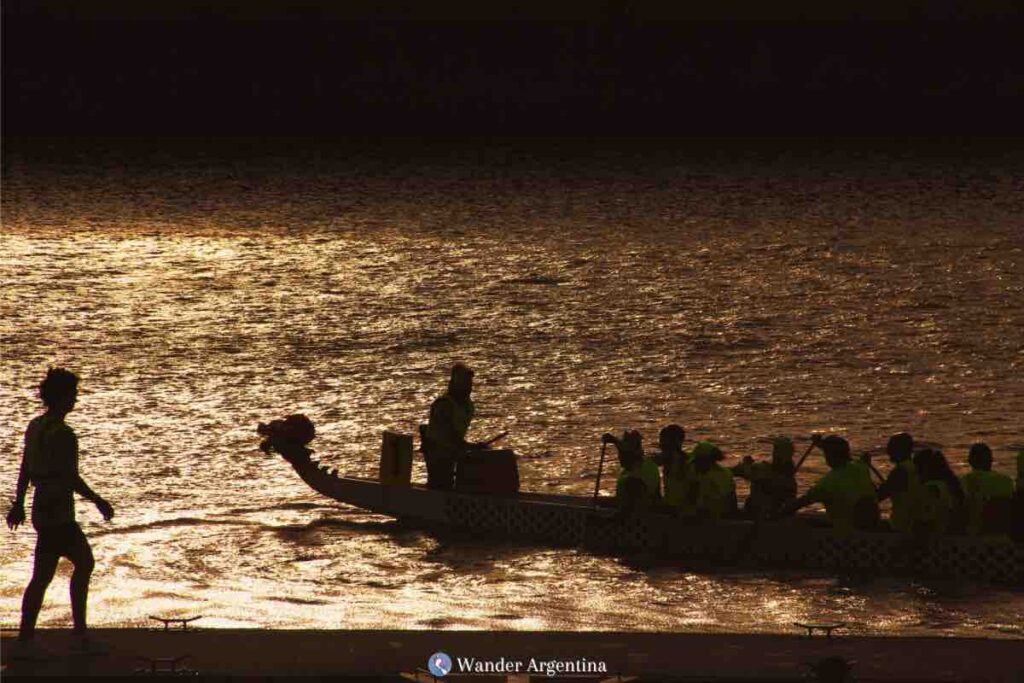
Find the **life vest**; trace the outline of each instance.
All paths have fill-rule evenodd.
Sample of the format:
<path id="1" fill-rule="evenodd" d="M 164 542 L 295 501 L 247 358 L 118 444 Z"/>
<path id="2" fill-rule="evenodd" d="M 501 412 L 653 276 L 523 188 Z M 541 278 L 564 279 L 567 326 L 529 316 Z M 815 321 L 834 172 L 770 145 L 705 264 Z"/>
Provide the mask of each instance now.
<path id="1" fill-rule="evenodd" d="M 456 400 L 448 394 L 444 394 L 431 405 L 429 420 L 425 434 L 429 442 L 428 448 L 437 451 L 451 451 L 456 449 L 465 438 L 475 411 L 472 399 L 467 399 L 464 403 Z M 459 437 L 459 442 L 452 442 L 450 435 L 452 431 Z M 441 406 L 449 408 L 448 412 L 450 417 L 442 415 Z M 446 419 L 451 420 L 449 425 L 441 424 Z"/>
<path id="2" fill-rule="evenodd" d="M 696 508 L 698 513 L 705 515 L 711 519 L 718 519 L 732 510 L 732 506 L 735 502 L 735 485 L 732 472 L 717 463 L 712 463 L 707 472 L 696 472 L 697 486 L 697 493 Z"/>
<path id="3" fill-rule="evenodd" d="M 858 527 L 868 525 L 868 518 L 873 517 L 877 518 L 877 503 L 876 494 L 867 466 L 858 461 L 850 461 L 833 469 L 816 483 L 806 494 L 814 501 L 823 503 L 836 536 L 845 536 Z"/>
<path id="4" fill-rule="evenodd" d="M 688 498 L 689 490 L 695 479 L 695 473 L 689 455 L 684 451 L 680 454 L 674 454 L 665 469 L 663 503 L 675 508 L 683 515 L 691 515 L 695 513 L 696 507 Z"/>
<path id="5" fill-rule="evenodd" d="M 1024 492 L 1024 448 L 1018 452 L 1016 459 L 1017 467 L 1017 471 L 1016 492 Z"/>
<path id="6" fill-rule="evenodd" d="M 987 470 L 973 470 L 960 478 L 965 495 L 965 503 L 967 514 L 967 532 L 974 535 L 984 532 L 984 517 L 986 505 L 995 500 L 1002 498 L 1010 499 L 1013 495 L 1014 486 L 1011 478 L 1000 473 Z"/>
<path id="7" fill-rule="evenodd" d="M 893 492 L 892 497 L 892 509 L 890 517 L 890 523 L 894 531 L 906 533 L 911 531 L 913 520 L 913 510 L 916 498 L 920 493 L 920 483 L 916 469 L 912 461 L 909 457 L 899 462 L 896 466 L 907 474 L 907 490 L 900 492 Z"/>
<path id="8" fill-rule="evenodd" d="M 644 457 L 638 465 L 628 469 L 621 469 L 616 483 L 616 496 L 620 498 L 624 495 L 625 486 L 630 479 L 637 479 L 644 485 L 644 503 L 656 503 L 661 499 L 660 488 L 660 475 L 658 466 L 652 458 Z"/>

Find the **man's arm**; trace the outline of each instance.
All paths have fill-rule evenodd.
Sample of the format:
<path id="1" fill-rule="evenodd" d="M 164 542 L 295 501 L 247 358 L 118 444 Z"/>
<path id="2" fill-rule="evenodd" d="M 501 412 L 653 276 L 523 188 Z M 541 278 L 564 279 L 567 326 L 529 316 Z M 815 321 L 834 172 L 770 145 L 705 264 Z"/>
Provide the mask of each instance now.
<path id="1" fill-rule="evenodd" d="M 114 511 L 112 505 L 93 491 L 83 479 L 76 473 L 73 489 L 74 491 L 96 505 L 97 508 L 107 522 L 114 517 Z"/>
<path id="2" fill-rule="evenodd" d="M 895 494 L 905 492 L 908 488 L 909 481 L 907 473 L 903 468 L 897 466 L 891 471 L 886 479 L 877 489 L 877 499 L 880 501 L 885 500 Z"/>
<path id="3" fill-rule="evenodd" d="M 780 509 L 778 514 L 781 516 L 790 516 L 802 508 L 812 504 L 817 501 L 808 493 L 787 503 Z"/>
<path id="4" fill-rule="evenodd" d="M 68 483 L 72 490 L 94 504 L 108 522 L 113 516 L 113 508 L 107 501 L 93 491 L 79 474 L 78 469 L 78 441 L 74 433 L 69 429 L 56 434 L 51 447 L 63 457 L 68 459 L 67 476 L 71 479 Z"/>
<path id="5" fill-rule="evenodd" d="M 19 526 L 25 522 L 26 516 L 24 508 L 24 503 L 29 483 L 29 473 L 25 455 L 23 451 L 23 456 L 21 462 L 16 487 L 16 494 L 6 519 L 9 529 L 16 530 Z"/>
<path id="6" fill-rule="evenodd" d="M 823 503 L 828 499 L 829 481 L 828 475 L 814 485 L 803 495 L 785 504 L 780 510 L 780 516 L 786 516 L 791 515 L 800 509 L 814 503 Z"/>

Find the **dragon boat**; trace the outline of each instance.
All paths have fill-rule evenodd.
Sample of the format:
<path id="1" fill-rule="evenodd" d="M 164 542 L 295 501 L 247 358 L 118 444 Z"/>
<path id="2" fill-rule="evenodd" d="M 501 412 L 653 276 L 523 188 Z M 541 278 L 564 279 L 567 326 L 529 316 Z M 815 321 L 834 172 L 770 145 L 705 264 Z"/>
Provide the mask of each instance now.
<path id="1" fill-rule="evenodd" d="M 380 480 L 342 476 L 313 458 L 307 448 L 283 448 L 276 445 L 268 449 L 279 453 L 310 488 L 330 499 L 417 525 L 481 532 L 493 537 L 527 539 L 558 546 L 579 547 L 595 553 L 625 556 L 641 553 L 710 568 L 770 567 L 906 575 L 923 578 L 966 579 L 1024 587 L 1024 545 L 1005 538 L 953 535 L 916 539 L 890 532 L 857 532 L 838 538 L 820 514 L 802 514 L 778 521 L 760 522 L 737 519 L 689 524 L 672 515 L 655 512 L 622 516 L 614 508 L 602 507 L 592 497 L 524 492 L 492 494 L 430 489 L 410 482 L 386 483 Z"/>

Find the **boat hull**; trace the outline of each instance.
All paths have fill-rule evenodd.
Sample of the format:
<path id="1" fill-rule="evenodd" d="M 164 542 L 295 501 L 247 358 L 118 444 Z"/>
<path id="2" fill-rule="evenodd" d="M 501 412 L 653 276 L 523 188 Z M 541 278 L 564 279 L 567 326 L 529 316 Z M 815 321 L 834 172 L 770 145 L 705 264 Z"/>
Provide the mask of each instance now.
<path id="1" fill-rule="evenodd" d="M 413 522 L 489 533 L 501 537 L 530 539 L 616 555 L 640 553 L 714 566 L 759 567 L 767 566 L 910 575 L 922 577 L 981 580 L 1024 587 L 1024 546 L 1005 539 L 962 536 L 947 536 L 914 540 L 900 534 L 857 532 L 841 538 L 821 522 L 821 516 L 807 515 L 771 522 L 736 520 L 693 524 L 667 514 L 651 513 L 623 518 L 610 509 L 595 508 L 586 497 L 526 493 L 502 496 L 431 490 L 415 485 L 386 485 L 375 480 L 341 477 L 311 459 L 285 456 L 309 487 L 332 499 L 373 512 Z"/>

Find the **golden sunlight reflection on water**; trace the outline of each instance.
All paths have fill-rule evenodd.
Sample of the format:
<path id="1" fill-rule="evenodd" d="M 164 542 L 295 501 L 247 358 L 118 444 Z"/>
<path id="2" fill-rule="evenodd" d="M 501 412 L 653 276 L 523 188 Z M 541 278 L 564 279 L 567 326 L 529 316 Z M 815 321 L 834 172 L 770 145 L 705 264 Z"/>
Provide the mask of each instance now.
<path id="1" fill-rule="evenodd" d="M 1020 187 L 996 188 L 998 203 L 977 194 L 950 194 L 945 180 L 926 175 L 904 185 L 863 177 L 793 175 L 732 181 L 727 173 L 698 180 L 662 169 L 662 181 L 650 185 L 630 176 L 466 178 L 456 183 L 424 175 L 402 180 L 339 175 L 326 189 L 289 170 L 273 193 L 232 195 L 214 179 L 193 187 L 197 208 L 157 203 L 166 176 L 134 181 L 134 196 L 99 174 L 89 177 L 14 176 L 4 196 L 0 303 L 3 362 L 0 371 L 0 483 L 14 486 L 22 429 L 38 408 L 33 392 L 47 364 L 68 365 L 84 378 L 79 406 L 69 419 L 81 439 L 83 473 L 118 509 L 109 525 L 81 500 L 77 508 L 99 560 L 89 609 L 94 624 L 140 624 L 152 613 L 204 614 L 208 626 L 682 630 L 788 630 L 793 620 L 836 617 L 866 632 L 1022 635 L 1024 595 L 1001 588 L 785 572 L 698 573 L 685 566 L 629 562 L 534 546 L 434 536 L 315 497 L 284 463 L 257 452 L 256 422 L 300 410 L 317 422 L 317 453 L 344 474 L 374 475 L 382 429 L 414 432 L 454 359 L 478 368 L 476 435 L 510 430 L 527 490 L 586 494 L 592 489 L 601 432 L 635 426 L 651 441 L 665 422 L 683 422 L 693 438 L 715 439 L 732 458 L 767 452 L 772 435 L 845 432 L 857 449 L 879 447 L 887 434 L 904 429 L 941 446 L 962 471 L 970 442 L 986 439 L 1007 471 L 1010 451 L 1022 444 L 1024 291 L 1019 282 L 1024 236 Z M 14 624 L 30 567 L 33 533 L 6 534 L 0 569 L 0 622 Z M 70 612 L 61 577 L 48 593 L 42 624 L 67 624 Z M 812 459 L 800 484 L 823 473 L 824 463 Z"/>

